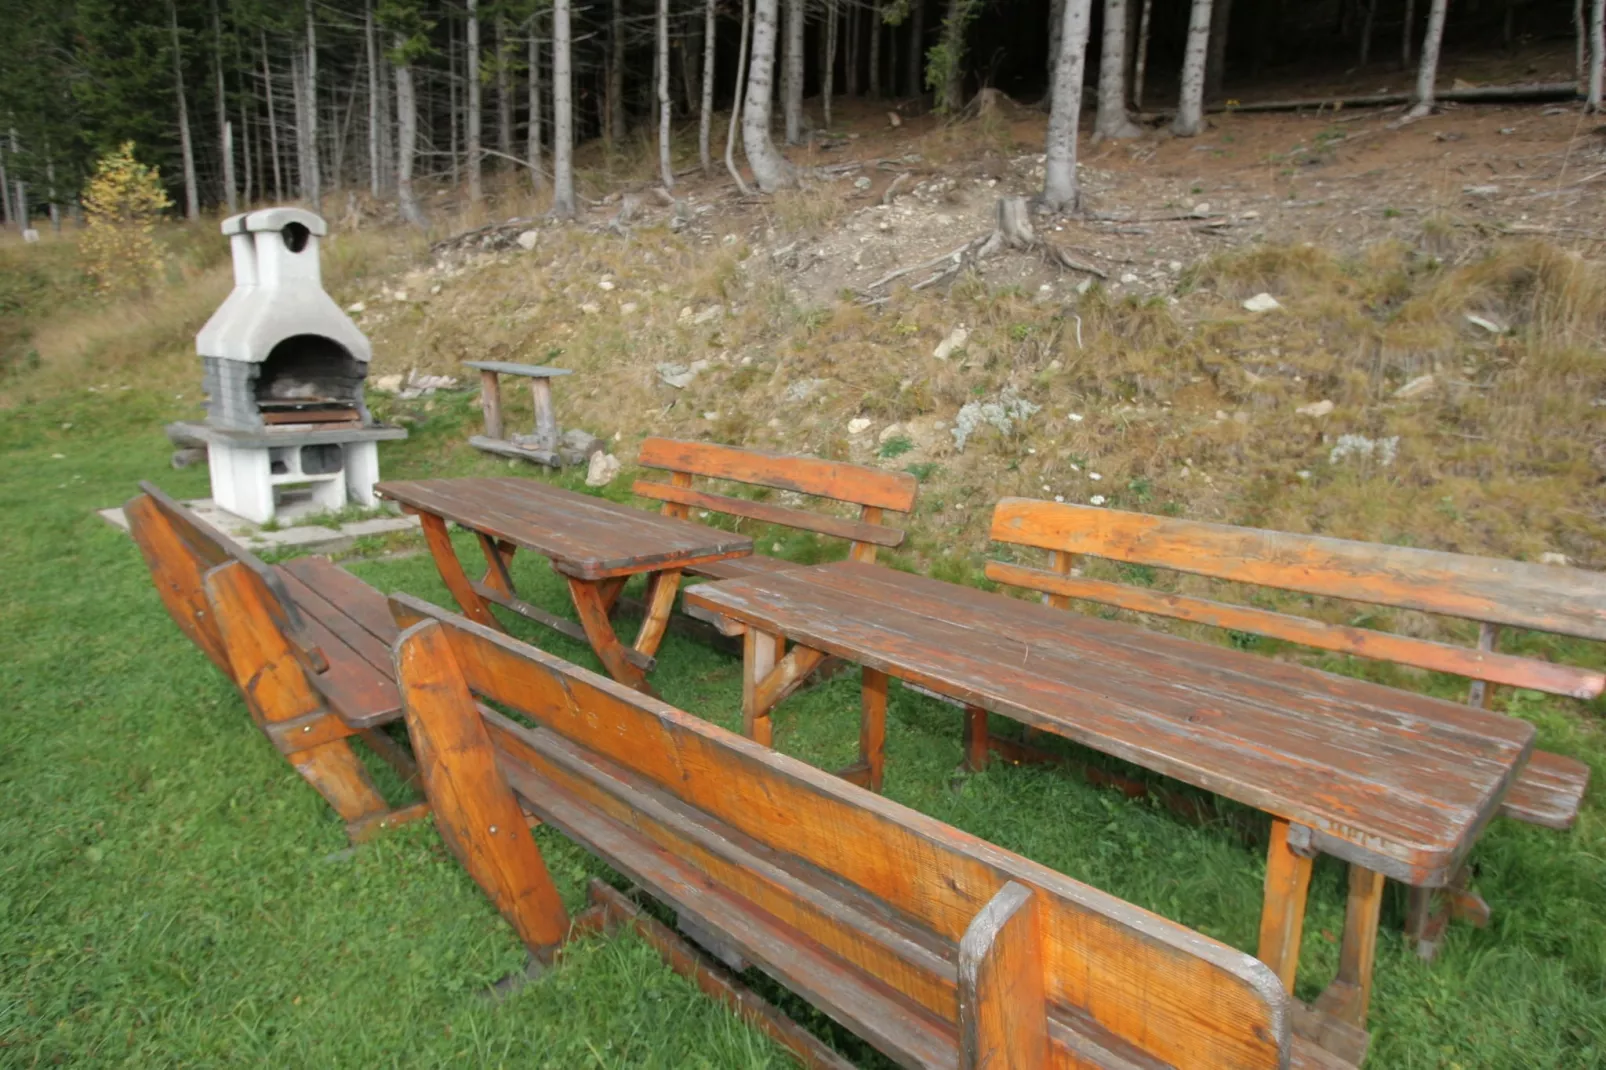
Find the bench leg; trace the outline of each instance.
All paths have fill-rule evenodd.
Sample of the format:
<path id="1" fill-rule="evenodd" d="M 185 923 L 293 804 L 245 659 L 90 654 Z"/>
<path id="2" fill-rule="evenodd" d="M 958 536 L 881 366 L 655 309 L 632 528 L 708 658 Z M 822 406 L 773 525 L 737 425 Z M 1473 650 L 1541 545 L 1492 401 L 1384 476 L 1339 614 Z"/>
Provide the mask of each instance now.
<path id="1" fill-rule="evenodd" d="M 325 708 L 268 608 L 268 595 L 248 566 L 232 561 L 209 571 L 204 580 L 205 596 L 230 664 L 230 672 L 240 687 L 255 720 L 264 727 L 321 713 Z M 317 790 L 348 825 L 384 813 L 390 809 L 344 737 L 285 754 L 294 769 Z"/>
<path id="2" fill-rule="evenodd" d="M 569 919 L 516 798 L 499 769 L 491 740 L 441 624 L 432 621 L 412 626 L 399 638 L 395 656 L 407 723 L 437 827 L 443 839 L 536 956 L 548 959 L 568 933 Z"/>
<path id="3" fill-rule="evenodd" d="M 983 707 L 966 705 L 964 712 L 965 717 L 963 738 L 964 750 L 964 766 L 969 772 L 980 772 L 988 767 L 990 755 L 990 740 L 988 728 L 988 713 Z"/>
<path id="4" fill-rule="evenodd" d="M 488 604 L 474 589 L 451 543 L 445 519 L 425 511 L 417 511 L 425 538 L 441 578 L 465 615 L 476 622 L 500 631 L 506 631 L 492 613 Z"/>
<path id="5" fill-rule="evenodd" d="M 885 757 L 885 725 L 888 697 L 888 674 L 866 667 L 861 667 L 861 725 L 859 747 L 860 761 L 866 769 L 866 787 L 875 792 L 881 792 Z"/>
<path id="6" fill-rule="evenodd" d="M 1264 891 L 1264 900 L 1257 957 L 1276 973 L 1289 993 L 1293 993 L 1301 941 L 1312 858 L 1296 851 L 1289 839 L 1291 823 L 1281 818 L 1273 818 Z"/>
<path id="7" fill-rule="evenodd" d="M 749 627 L 743 638 L 744 685 L 743 690 L 743 735 L 765 746 L 772 746 L 772 733 L 771 712 L 774 702 L 766 703 L 762 686 L 775 667 L 784 641 L 779 637 Z"/>
<path id="8" fill-rule="evenodd" d="M 568 577 L 570 593 L 590 645 L 614 679 L 641 692 L 656 697 L 656 693 L 646 679 L 646 673 L 626 656 L 626 649 L 617 636 L 609 619 L 601 583 Z"/>
<path id="9" fill-rule="evenodd" d="M 1378 932 L 1380 910 L 1385 882 L 1384 875 L 1352 863 L 1349 868 L 1349 885 L 1344 932 L 1337 977 L 1315 1002 L 1318 1008 L 1351 1025 L 1364 1028 L 1369 1008 Z"/>
<path id="10" fill-rule="evenodd" d="M 962 1070 L 983 1070 L 988 1067 L 1011 1068 L 1043 1067 L 1049 1065 L 1050 1047 L 1041 926 L 1035 891 L 1014 882 L 1007 883 L 970 922 L 959 944 L 958 980 Z"/>

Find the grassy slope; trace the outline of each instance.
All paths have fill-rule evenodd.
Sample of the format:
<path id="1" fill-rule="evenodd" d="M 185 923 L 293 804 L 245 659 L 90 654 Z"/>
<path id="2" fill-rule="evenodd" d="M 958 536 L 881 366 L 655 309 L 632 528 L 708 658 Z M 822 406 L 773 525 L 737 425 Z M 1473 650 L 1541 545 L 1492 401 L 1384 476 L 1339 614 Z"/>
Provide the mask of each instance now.
<path id="1" fill-rule="evenodd" d="M 0 708 L 9 715 L 0 745 L 0 1063 L 180 1062 L 367 1065 L 376 1062 L 687 1066 L 780 1064 L 776 1052 L 688 990 L 633 941 L 590 942 L 548 981 L 493 1005 L 478 993 L 522 961 L 516 942 L 423 824 L 347 855 L 337 821 L 251 727 L 238 697 L 167 621 L 130 543 L 90 514 L 152 475 L 181 495 L 204 494 L 204 472 L 169 473 L 157 425 L 192 411 L 194 375 L 186 341 L 216 299 L 218 264 L 201 281 L 98 316 L 41 317 L 5 340 L 15 369 L 37 343 L 46 366 L 8 379 L 11 407 L 0 414 Z M 1599 426 L 1601 288 L 1541 249 L 1447 275 L 1399 249 L 1342 265 L 1312 251 L 1268 251 L 1196 274 L 1215 302 L 1187 329 L 1154 305 L 1083 304 L 1088 350 L 1072 350 L 1061 310 L 967 284 L 950 299 L 908 297 L 896 317 L 791 308 L 762 280 L 749 289 L 724 259 L 687 278 L 688 252 L 659 235 L 660 268 L 690 289 L 650 298 L 640 327 L 571 311 L 605 269 L 636 294 L 656 293 L 657 278 L 583 236 L 529 259 L 448 281 L 440 309 L 410 308 L 379 333 L 387 354 L 416 353 L 427 368 L 467 343 L 516 359 L 543 359 L 552 344 L 580 374 L 559 400 L 563 422 L 637 437 L 643 430 L 709 433 L 703 411 L 722 410 L 715 437 L 868 460 L 875 455 L 841 431 L 850 414 L 908 421 L 1014 385 L 1047 405 L 1025 434 L 885 461 L 930 460 L 911 548 L 894 562 L 962 581 L 977 576 L 987 505 L 1002 493 L 1103 492 L 1123 506 L 1516 556 L 1556 547 L 1599 567 L 1599 478 L 1588 453 Z M 1483 933 L 1458 925 L 1432 968 L 1407 955 L 1398 933 L 1404 895 L 1391 887 L 1373 1011 L 1375 1066 L 1606 1066 L 1606 844 L 1599 787 L 1571 834 L 1497 822 L 1473 856 L 1495 923 Z M 957 780 L 958 714 L 894 688 L 889 729 L 889 795 L 1242 948 L 1254 947 L 1263 843 L 1228 828 L 1185 828 L 1163 812 L 1040 770 L 1004 769 Z M 387 407 L 414 422 L 412 440 L 386 452 L 390 477 L 509 471 L 461 445 L 476 416 L 463 395 Z M 850 675 L 789 701 L 778 713 L 779 747 L 826 768 L 848 760 L 856 737 L 856 684 Z M 670 701 L 727 725 L 736 724 L 740 687 L 734 659 L 671 635 L 656 679 Z M 1291 408 L 1321 395 L 1339 401 L 1337 431 L 1404 435 L 1394 470 L 1353 472 L 1323 463 L 1327 446 Z M 1502 694 L 1509 709 L 1541 725 L 1541 745 L 1581 756 L 1606 775 L 1601 709 Z M 1342 911 L 1342 869 L 1323 859 L 1313 888 L 1300 996 L 1310 998 L 1334 965 Z M 1388 397 L 1420 355 L 1484 386 L 1403 406 Z M 353 563 L 373 583 L 447 601 L 426 557 Z M 652 384 L 651 363 L 718 351 L 730 357 L 678 396 Z M 362 295 L 380 250 L 352 246 L 325 263 L 343 301 Z M 935 366 L 928 349 L 956 315 L 977 327 L 969 367 Z M 689 331 L 677 317 L 687 299 L 742 301 L 718 331 Z M 1329 660 L 1327 666 L 1457 697 L 1458 682 Z M 579 852 L 544 836 L 568 895 L 598 868 Z M 1285 295 L 1287 318 L 1244 321 L 1234 302 L 1263 287 Z M 1490 342 L 1460 322 L 1467 306 L 1522 325 L 1519 335 Z M 1601 649 L 1523 636 L 1522 647 L 1599 666 Z M 779 397 L 792 380 L 830 377 L 822 401 L 788 409 Z M 521 579 L 538 602 L 565 608 L 548 572 L 522 561 Z M 786 555 L 812 559 L 828 549 L 797 537 L 780 540 Z M 541 634 L 548 649 L 594 667 L 584 648 Z M 118 392 L 131 367 L 167 390 Z M 1435 625 L 1405 614 L 1366 619 L 1415 631 Z M 39 292 L 68 294 L 72 281 L 43 278 Z M 1216 408 L 1246 412 L 1249 422 L 1212 420 Z M 1106 473 L 1096 488 L 1067 465 Z"/>
<path id="2" fill-rule="evenodd" d="M 521 963 L 517 942 L 422 823 L 345 856 L 339 824 L 252 728 L 236 694 L 167 621 L 130 543 L 90 513 L 162 467 L 162 444 L 148 430 L 172 402 L 136 393 L 60 399 L 8 414 L 0 439 L 10 477 L 0 494 L 7 523 L 0 531 L 0 653 L 9 725 L 0 754 L 7 806 L 0 820 L 0 951 L 4 956 L 0 1061 L 255 1063 L 367 1065 L 377 1062 L 640 1066 L 751 1066 L 783 1062 L 772 1049 L 697 996 L 633 941 L 590 941 L 551 977 L 497 1004 L 480 995 L 487 984 Z M 1498 821 L 1474 856 L 1496 920 L 1487 932 L 1456 925 L 1439 962 L 1429 967 L 1407 953 L 1397 931 L 1404 897 L 1390 888 L 1374 1014 L 1376 1066 L 1579 1066 L 1606 1063 L 1606 844 L 1597 800 L 1567 836 Z M 958 713 L 895 688 L 889 727 L 889 795 L 1244 949 L 1254 946 L 1262 846 L 1226 828 L 1188 828 L 1157 810 L 1046 772 L 1007 768 L 957 780 Z M 777 718 L 781 749 L 826 767 L 847 761 L 855 738 L 856 683 L 851 674 L 788 702 Z M 739 718 L 738 664 L 681 636 L 669 637 L 658 680 L 669 700 L 730 726 Z M 1333 969 L 1342 909 L 1341 867 L 1323 859 L 1312 892 L 1303 976 L 1319 980 Z M 391 456 L 390 474 L 505 469 L 447 445 L 458 414 L 446 411 Z M 426 556 L 355 563 L 369 581 L 445 601 Z M 1522 702 L 1550 745 L 1583 755 L 1606 773 L 1606 748 L 1542 703 Z M 571 897 L 597 864 L 544 836 Z M 523 562 L 522 580 L 548 607 L 562 606 L 560 591 L 541 565 Z M 202 493 L 204 476 L 194 471 L 161 477 L 177 493 Z M 577 644 L 540 635 L 541 644 L 581 663 L 595 664 Z"/>

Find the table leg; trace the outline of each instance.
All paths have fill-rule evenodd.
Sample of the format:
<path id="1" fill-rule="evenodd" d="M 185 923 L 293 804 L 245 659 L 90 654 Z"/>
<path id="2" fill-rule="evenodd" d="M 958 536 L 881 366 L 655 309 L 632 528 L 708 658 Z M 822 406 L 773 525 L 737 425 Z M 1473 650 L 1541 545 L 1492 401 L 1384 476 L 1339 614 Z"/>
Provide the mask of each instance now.
<path id="1" fill-rule="evenodd" d="M 888 696 L 888 674 L 865 666 L 861 668 L 861 727 L 859 748 L 861 761 L 867 769 L 867 787 L 878 794 L 882 789 L 884 762 L 885 724 Z"/>
<path id="2" fill-rule="evenodd" d="M 629 577 L 621 576 L 602 581 L 599 585 L 608 614 L 611 618 L 617 609 L 620 597 Z"/>
<path id="3" fill-rule="evenodd" d="M 627 658 L 625 646 L 618 639 L 609 620 L 603 586 L 606 581 L 587 581 L 567 577 L 570 593 L 589 642 L 611 676 L 618 681 L 646 694 L 657 696 L 647 681 L 645 672 Z"/>
<path id="4" fill-rule="evenodd" d="M 1349 886 L 1343 940 L 1337 977 L 1318 999 L 1316 1007 L 1350 1024 L 1364 1028 L 1369 1006 L 1377 941 L 1379 916 L 1385 882 L 1384 875 L 1352 863 L 1349 868 Z"/>
<path id="5" fill-rule="evenodd" d="M 763 745 L 770 746 L 772 741 L 771 705 L 763 702 L 760 687 L 774 668 L 783 642 L 782 638 L 750 627 L 744 635 L 743 735 Z"/>
<path id="6" fill-rule="evenodd" d="M 650 656 L 655 654 L 664 636 L 671 613 L 682 572 L 676 568 L 653 573 L 650 579 L 644 609 L 644 615 L 633 649 Z"/>
<path id="7" fill-rule="evenodd" d="M 964 765 L 969 772 L 980 772 L 988 766 L 990 754 L 990 744 L 988 728 L 988 713 L 983 707 L 967 705 L 964 712 L 965 718 L 963 739 L 964 749 Z"/>
<path id="8" fill-rule="evenodd" d="M 419 510 L 422 529 L 439 573 L 448 589 L 466 616 L 480 624 L 505 631 L 492 613 L 488 604 L 474 589 L 451 543 L 445 520 L 440 516 Z"/>
<path id="9" fill-rule="evenodd" d="M 497 540 L 482 533 L 476 533 L 479 544 L 487 562 L 487 570 L 481 582 L 507 597 L 512 597 L 515 593 L 510 571 L 510 565 L 517 547 L 509 542 Z"/>
<path id="10" fill-rule="evenodd" d="M 1312 862 L 1312 858 L 1296 850 L 1290 842 L 1291 824 L 1287 820 L 1273 817 L 1257 957 L 1274 971 L 1291 995 L 1294 989 Z"/>

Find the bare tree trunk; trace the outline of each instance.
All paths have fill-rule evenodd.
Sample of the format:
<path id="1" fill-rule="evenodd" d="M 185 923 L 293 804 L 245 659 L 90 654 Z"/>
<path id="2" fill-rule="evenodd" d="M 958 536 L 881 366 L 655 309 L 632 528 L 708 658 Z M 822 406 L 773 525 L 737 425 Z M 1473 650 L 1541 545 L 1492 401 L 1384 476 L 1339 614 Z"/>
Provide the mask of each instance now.
<path id="1" fill-rule="evenodd" d="M 572 218 L 577 214 L 572 163 L 573 143 L 573 104 L 571 66 L 570 0 L 553 0 L 553 93 L 554 127 L 553 155 L 554 159 L 554 199 L 552 213 L 557 218 Z"/>
<path id="2" fill-rule="evenodd" d="M 1365 67 L 1369 62 L 1370 53 L 1376 14 L 1379 0 L 1367 0 L 1367 7 L 1362 26 L 1358 60 L 1360 66 Z"/>
<path id="3" fill-rule="evenodd" d="M 1587 94 L 1590 54 L 1588 20 L 1586 14 L 1585 0 L 1574 0 L 1574 19 L 1576 35 L 1575 56 L 1575 82 L 1580 95 Z"/>
<path id="4" fill-rule="evenodd" d="M 608 62 L 606 88 L 607 98 L 603 125 L 605 144 L 612 150 L 625 135 L 627 125 L 624 95 L 626 52 L 625 32 L 623 14 L 623 0 L 612 0 L 609 47 L 610 55 Z"/>
<path id="5" fill-rule="evenodd" d="M 223 68 L 221 21 L 217 0 L 213 0 L 211 11 L 213 34 L 213 66 L 214 70 L 222 181 L 224 189 L 224 199 L 229 215 L 237 214 L 239 206 L 232 148 L 226 133 L 228 125 L 226 92 Z"/>
<path id="6" fill-rule="evenodd" d="M 514 152 L 513 121 L 514 105 L 513 101 L 512 68 L 508 36 L 508 25 L 505 15 L 498 13 L 495 21 L 496 43 L 496 78 L 498 98 L 498 149 L 504 161 L 512 157 Z"/>
<path id="7" fill-rule="evenodd" d="M 1127 0 L 1104 0 L 1103 11 L 1104 21 L 1098 83 L 1098 102 L 1094 133 L 1095 139 L 1139 137 L 1142 132 L 1130 119 L 1126 107 Z"/>
<path id="8" fill-rule="evenodd" d="M 1046 69 L 1048 77 L 1048 88 L 1046 96 L 1051 102 L 1053 91 L 1055 74 L 1059 62 L 1061 37 L 1063 29 L 1065 0 L 1050 0 L 1048 29 L 1049 41 L 1046 62 Z"/>
<path id="9" fill-rule="evenodd" d="M 5 166 L 5 159 L 6 155 L 4 143 L 0 141 L 0 224 L 8 226 L 15 220 L 15 214 L 12 204 L 8 173 Z"/>
<path id="10" fill-rule="evenodd" d="M 687 19 L 688 29 L 684 39 L 676 42 L 675 47 L 679 50 L 683 92 L 685 101 L 686 115 L 696 114 L 699 110 L 701 78 L 699 72 L 699 47 L 701 43 L 702 31 L 701 24 L 692 19 Z"/>
<path id="11" fill-rule="evenodd" d="M 835 78 L 838 26 L 838 10 L 835 0 L 825 0 L 826 8 L 825 44 L 822 50 L 821 90 L 822 100 L 822 110 L 825 127 L 828 131 L 832 124 L 832 101 Z"/>
<path id="12" fill-rule="evenodd" d="M 304 87 L 307 122 L 307 156 L 303 158 L 302 165 L 304 170 L 303 189 L 312 211 L 321 213 L 322 176 L 318 140 L 317 91 L 317 45 L 314 13 L 312 0 L 306 0 L 306 59 L 304 65 Z"/>
<path id="13" fill-rule="evenodd" d="M 379 87 L 383 80 L 380 69 L 374 17 L 373 0 L 365 0 L 364 15 L 364 42 L 368 73 L 367 139 L 370 193 L 376 199 L 381 196 L 383 181 L 379 137 L 384 122 Z"/>
<path id="14" fill-rule="evenodd" d="M 938 111 L 957 112 L 964 105 L 964 57 L 968 23 L 963 0 L 948 0 L 946 16 L 944 20 L 942 41 L 946 52 L 947 69 L 937 104 Z"/>
<path id="15" fill-rule="evenodd" d="M 539 192 L 545 188 L 541 133 L 542 101 L 540 53 L 538 35 L 539 13 L 530 17 L 528 28 L 527 57 L 528 73 L 528 102 L 529 119 L 527 131 L 527 158 L 533 186 Z"/>
<path id="16" fill-rule="evenodd" d="M 850 3 L 837 14 L 843 57 L 843 82 L 845 95 L 856 99 L 860 94 L 860 72 L 863 43 L 862 12 L 856 4 Z"/>
<path id="17" fill-rule="evenodd" d="M 674 177 L 671 156 L 671 100 L 669 88 L 669 59 L 668 0 L 657 0 L 656 17 L 657 83 L 659 157 L 661 181 L 666 191 L 674 188 Z"/>
<path id="18" fill-rule="evenodd" d="M 1424 38 L 1413 104 L 1407 114 L 1407 118 L 1420 118 L 1431 113 L 1435 103 L 1435 87 L 1439 54 L 1447 11 L 1448 0 L 1432 0 L 1426 32 Z"/>
<path id="19" fill-rule="evenodd" d="M 1203 90 L 1211 23 L 1211 0 L 1193 0 L 1181 80 L 1181 89 L 1178 112 L 1172 125 L 1173 132 L 1180 136 L 1195 136 L 1203 130 Z"/>
<path id="20" fill-rule="evenodd" d="M 785 139 L 788 145 L 800 144 L 803 136 L 802 132 L 804 80 L 804 18 L 806 10 L 806 0 L 785 0 L 786 21 L 783 54 L 784 64 L 782 86 Z"/>
<path id="21" fill-rule="evenodd" d="M 795 184 L 796 179 L 792 166 L 774 147 L 770 132 L 771 104 L 778 29 L 778 0 L 755 0 L 751 56 L 743 114 L 742 128 L 744 149 L 760 189 L 767 193 Z"/>
<path id="22" fill-rule="evenodd" d="M 26 185 L 19 173 L 13 185 L 14 195 L 14 217 L 17 222 L 19 230 L 25 233 L 30 227 L 30 213 L 27 200 Z M 9 130 L 11 155 L 15 158 L 20 153 L 16 128 L 14 126 Z"/>
<path id="23" fill-rule="evenodd" d="M 1047 134 L 1044 190 L 1042 199 L 1045 206 L 1054 211 L 1076 211 L 1079 207 L 1079 188 L 1076 175 L 1077 140 L 1085 70 L 1085 55 L 1090 29 L 1092 0 L 1066 0 L 1061 38 L 1061 49 L 1056 67 L 1052 92 L 1052 105 Z"/>
<path id="24" fill-rule="evenodd" d="M 275 201 L 283 202 L 285 187 L 280 152 L 280 135 L 275 106 L 272 74 L 265 33 L 259 31 L 261 40 L 263 76 L 265 87 L 269 129 L 269 142 L 273 175 Z"/>
<path id="25" fill-rule="evenodd" d="M 1222 99 L 1224 86 L 1226 53 L 1231 18 L 1232 0 L 1213 0 L 1211 14 L 1204 89 L 1204 98 L 1213 101 Z"/>
<path id="26" fill-rule="evenodd" d="M 402 216 L 412 225 L 420 229 L 426 228 L 427 222 L 418 202 L 413 186 L 413 171 L 417 134 L 417 108 L 412 69 L 407 61 L 395 63 L 395 92 L 398 130 L 396 169 L 397 198 Z M 395 46 L 399 51 L 406 42 L 398 35 Z"/>
<path id="27" fill-rule="evenodd" d="M 1140 112 L 1142 111 L 1152 8 L 1153 0 L 1142 0 L 1142 4 L 1135 55 L 1132 94 L 1132 107 Z"/>
<path id="28" fill-rule="evenodd" d="M 255 160 L 256 155 L 253 150 L 253 134 L 248 112 L 244 103 L 241 104 L 240 121 L 243 174 L 242 189 L 242 207 L 248 210 L 254 202 Z"/>
<path id="29" fill-rule="evenodd" d="M 480 76 L 480 48 L 478 0 L 466 0 L 467 15 L 465 41 L 467 106 L 466 115 L 466 160 L 470 205 L 477 206 L 483 202 L 481 119 L 482 107 Z"/>
<path id="30" fill-rule="evenodd" d="M 1586 110 L 1591 113 L 1601 113 L 1603 104 L 1603 59 L 1606 59 L 1606 0 L 1593 0 L 1591 26 L 1591 34 L 1592 42 Z"/>
<path id="31" fill-rule="evenodd" d="M 199 207 L 194 158 L 182 74 L 182 56 L 176 16 L 176 0 L 169 0 L 168 4 L 176 99 L 181 148 L 187 220 L 194 221 L 199 218 Z M 16 154 L 16 134 L 12 130 L 12 154 Z M 25 229 L 26 213 L 19 209 Z M 23 203 L 20 194 L 17 202 Z"/>
<path id="32" fill-rule="evenodd" d="M 910 22 L 910 32 L 908 44 L 908 55 L 905 73 L 905 95 L 912 97 L 922 96 L 924 92 L 924 26 L 925 0 L 911 0 L 913 10 Z"/>
<path id="33" fill-rule="evenodd" d="M 1411 65 L 1413 52 L 1415 13 L 1415 0 L 1405 0 L 1401 47 L 1402 51 L 1401 67 L 1408 70 Z"/>
<path id="34" fill-rule="evenodd" d="M 881 59 L 882 42 L 884 26 L 882 8 L 882 0 L 873 0 L 869 17 L 869 35 L 868 58 L 869 68 L 868 91 L 872 99 L 880 99 L 882 95 Z"/>
<path id="35" fill-rule="evenodd" d="M 46 149 L 47 155 L 46 169 L 47 187 L 47 208 L 52 230 L 58 235 L 61 231 L 61 222 L 59 206 L 56 199 L 55 172 L 54 158 L 47 143 Z"/>
<path id="36" fill-rule="evenodd" d="M 704 49 L 699 117 L 699 154 L 701 166 L 705 176 L 712 173 L 711 147 L 711 132 L 716 68 L 716 0 L 707 0 L 705 7 L 704 32 Z"/>
<path id="37" fill-rule="evenodd" d="M 443 14 L 447 25 L 448 86 L 449 168 L 451 185 L 455 189 L 460 185 L 461 135 L 461 111 L 459 103 L 459 87 L 460 81 L 456 26 L 456 20 L 452 16 L 452 10 L 448 6 Z M 431 133 L 426 119 L 426 137 Z"/>
<path id="38" fill-rule="evenodd" d="M 747 79 L 751 14 L 751 0 L 742 0 L 742 10 L 738 67 L 735 83 L 725 151 L 725 163 L 738 188 L 744 196 L 750 195 L 750 191 L 734 161 L 734 147 L 739 118 L 744 112 L 744 92 Z"/>

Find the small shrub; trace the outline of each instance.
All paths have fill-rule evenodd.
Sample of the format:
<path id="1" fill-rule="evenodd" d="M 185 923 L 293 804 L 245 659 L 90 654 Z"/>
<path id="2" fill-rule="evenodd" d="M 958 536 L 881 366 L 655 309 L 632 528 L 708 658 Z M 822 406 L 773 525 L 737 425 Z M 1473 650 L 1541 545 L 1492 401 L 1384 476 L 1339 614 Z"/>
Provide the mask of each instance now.
<path id="1" fill-rule="evenodd" d="M 162 266 L 162 259 L 151 233 L 161 212 L 171 206 L 157 170 L 134 159 L 134 142 L 127 142 L 100 160 L 83 196 L 87 228 L 81 244 L 86 268 L 103 294 L 146 290 Z"/>

